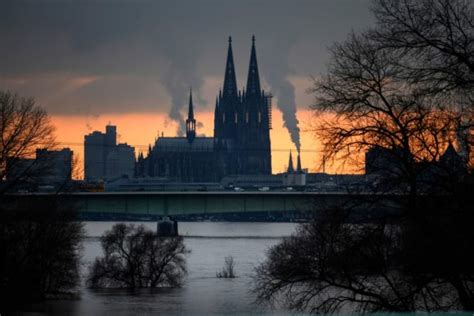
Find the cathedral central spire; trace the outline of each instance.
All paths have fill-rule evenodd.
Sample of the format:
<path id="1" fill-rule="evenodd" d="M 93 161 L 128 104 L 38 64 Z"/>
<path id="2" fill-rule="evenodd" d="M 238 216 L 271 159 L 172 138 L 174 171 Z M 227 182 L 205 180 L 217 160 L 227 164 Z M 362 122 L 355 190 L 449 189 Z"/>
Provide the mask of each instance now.
<path id="1" fill-rule="evenodd" d="M 252 36 L 252 44 L 250 60 L 249 67 L 247 85 L 246 92 L 248 97 L 259 96 L 261 92 L 260 88 L 260 84 L 258 68 L 257 61 L 255 43 L 255 36 Z"/>
<path id="2" fill-rule="evenodd" d="M 235 69 L 232 50 L 232 39 L 229 35 L 229 42 L 225 73 L 223 91 L 223 98 L 234 97 L 238 96 L 237 95 L 237 87 Z"/>
<path id="3" fill-rule="evenodd" d="M 188 119 L 194 119 L 193 103 L 192 96 L 192 88 L 190 88 L 189 102 L 188 113 Z"/>
<path id="4" fill-rule="evenodd" d="M 188 142 L 192 143 L 196 135 L 196 121 L 194 118 L 193 104 L 192 95 L 192 89 L 190 88 L 189 104 L 188 113 L 188 117 L 186 121 L 186 136 L 188 140 Z"/>
<path id="5" fill-rule="evenodd" d="M 296 173 L 301 173 L 303 172 L 302 168 L 301 163 L 300 153 L 298 152 L 297 160 L 297 164 Z"/>

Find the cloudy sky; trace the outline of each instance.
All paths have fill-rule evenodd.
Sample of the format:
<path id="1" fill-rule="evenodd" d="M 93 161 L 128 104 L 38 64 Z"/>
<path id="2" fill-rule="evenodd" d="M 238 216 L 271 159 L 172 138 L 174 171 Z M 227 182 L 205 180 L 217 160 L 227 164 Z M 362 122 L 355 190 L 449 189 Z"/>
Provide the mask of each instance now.
<path id="1" fill-rule="evenodd" d="M 190 85 L 195 93 L 196 112 L 202 113 L 203 132 L 212 131 L 212 117 L 206 121 L 205 116 L 213 111 L 215 96 L 222 85 L 228 36 L 232 36 L 239 87 L 245 85 L 252 35 L 255 34 L 260 72 L 264 87 L 275 95 L 274 103 L 275 111 L 282 110 L 282 130 L 297 125 L 293 112 L 306 110 L 312 99 L 306 92 L 310 77 L 323 73 L 328 59 L 327 49 L 333 42 L 344 40 L 351 30 L 360 31 L 372 24 L 369 0 L 251 0 L 128 1 L 100 0 L 68 0 L 48 1 L 33 0 L 29 1 L 2 1 L 0 22 L 0 89 L 13 90 L 24 96 L 32 96 L 54 117 L 75 119 L 82 118 L 83 125 L 97 117 L 113 121 L 117 117 L 154 113 L 164 119 L 156 129 L 164 130 L 171 135 L 177 132 L 175 121 L 182 117 Z M 153 140 L 143 139 L 142 144 Z"/>

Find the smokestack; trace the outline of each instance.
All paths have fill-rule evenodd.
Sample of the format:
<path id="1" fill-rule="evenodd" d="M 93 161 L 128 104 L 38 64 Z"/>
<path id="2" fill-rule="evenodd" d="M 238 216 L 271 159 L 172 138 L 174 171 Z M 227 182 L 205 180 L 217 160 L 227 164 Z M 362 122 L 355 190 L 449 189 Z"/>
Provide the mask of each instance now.
<path id="1" fill-rule="evenodd" d="M 300 153 L 298 151 L 297 162 L 297 166 L 296 173 L 302 173 L 301 161 L 300 157 Z"/>
<path id="2" fill-rule="evenodd" d="M 293 164 L 292 153 L 290 149 L 289 159 L 287 171 L 287 173 L 293 173 L 295 172 Z"/>

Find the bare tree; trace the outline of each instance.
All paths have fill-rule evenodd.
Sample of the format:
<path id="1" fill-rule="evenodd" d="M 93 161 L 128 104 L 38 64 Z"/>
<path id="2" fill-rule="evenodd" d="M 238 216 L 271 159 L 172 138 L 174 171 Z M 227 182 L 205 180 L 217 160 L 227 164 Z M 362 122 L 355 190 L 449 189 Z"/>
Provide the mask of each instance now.
<path id="1" fill-rule="evenodd" d="M 379 216 L 366 224 L 348 224 L 351 209 L 333 209 L 319 217 L 317 222 L 301 226 L 296 234 L 270 250 L 266 262 L 257 269 L 256 293 L 261 301 L 274 301 L 280 298 L 292 308 L 317 312 L 335 312 L 346 306 L 359 311 L 396 311 L 474 309 L 474 268 L 474 262 L 465 258 L 467 265 L 446 258 L 461 258 L 474 247 L 474 234 L 467 223 L 472 223 L 472 194 L 466 190 L 472 186 L 472 175 L 466 167 L 460 172 L 448 172 L 453 164 L 445 162 L 445 153 L 457 139 L 459 128 L 472 132 L 472 105 L 465 97 L 473 92 L 472 45 L 474 40 L 472 8 L 466 1 L 430 0 L 375 0 L 374 9 L 378 25 L 376 29 L 360 34 L 351 34 L 345 42 L 333 45 L 327 73 L 315 81 L 311 92 L 316 96 L 312 110 L 318 117 L 314 134 L 323 142 L 322 160 L 348 164 L 362 167 L 365 152 L 376 147 L 388 155 L 383 178 L 384 186 L 374 187 L 376 195 L 387 199 L 386 193 L 398 195 L 391 205 L 397 208 L 396 216 Z M 465 165 L 469 158 L 457 161 Z"/>
<path id="2" fill-rule="evenodd" d="M 330 119 L 326 119 L 321 115 L 315 131 L 323 144 L 323 159 L 326 163 L 338 161 L 362 167 L 364 160 L 363 153 L 374 147 L 388 149 L 399 167 L 392 177 L 399 184 L 398 188 L 412 195 L 417 194 L 419 190 L 419 174 L 423 172 L 421 163 L 438 161 L 450 143 L 455 141 L 458 124 L 464 112 L 438 107 L 439 98 L 425 93 L 397 76 L 400 71 L 398 66 L 392 62 L 394 57 L 390 49 L 381 49 L 366 36 L 352 34 L 347 41 L 332 48 L 332 58 L 327 75 L 316 81 L 312 91 L 316 96 L 316 101 L 312 107 L 315 114 L 328 113 L 332 115 Z"/>
<path id="3" fill-rule="evenodd" d="M 19 166 L 21 159 L 33 157 L 37 148 L 52 149 L 55 145 L 54 127 L 51 122 L 49 117 L 44 109 L 36 105 L 33 99 L 22 98 L 9 92 L 0 91 L 0 180 L 5 180 L 7 173 L 7 167 L 22 171 L 15 174 L 13 179 L 10 179 L 9 185 L 0 189 L 0 193 L 2 193 L 12 186 L 21 181 L 26 181 L 31 178 L 37 176 L 38 172 L 42 172 L 42 166 L 29 165 L 25 168 Z"/>
<path id="4" fill-rule="evenodd" d="M 51 165 L 49 159 L 32 159 L 38 148 L 53 149 L 55 145 L 54 128 L 45 110 L 35 104 L 33 99 L 22 98 L 9 92 L 0 92 L 0 181 L 2 185 L 0 189 L 0 262 L 0 311 L 14 310 L 32 301 L 42 300 L 49 297 L 74 292 L 79 282 L 79 265 L 81 245 L 81 239 L 84 233 L 74 205 L 69 205 L 58 195 L 25 197 L 13 194 L 5 194 L 11 189 L 34 181 L 50 172 Z M 9 170 L 9 181 L 5 181 L 7 176 Z"/>
<path id="5" fill-rule="evenodd" d="M 466 0 L 375 0 L 372 10 L 376 18 L 377 26 L 369 33 L 371 38 L 382 48 L 388 48 L 396 54 L 397 65 L 402 69 L 400 76 L 411 83 L 422 84 L 432 92 L 445 92 L 451 90 L 462 90 L 471 94 L 474 86 L 474 12 L 471 2 Z"/>
<path id="6" fill-rule="evenodd" d="M 345 43 L 333 45 L 332 51 L 333 57 L 326 77 L 316 82 L 312 92 L 318 96 L 313 108 L 317 111 L 328 111 L 336 114 L 336 119 L 319 130 L 319 134 L 326 142 L 324 158 L 333 158 L 336 151 L 345 161 L 354 153 L 357 146 L 371 146 L 375 144 L 384 147 L 401 147 L 400 153 L 412 152 L 416 160 L 437 159 L 447 145 L 449 139 L 453 140 L 455 134 L 464 135 L 466 139 L 456 139 L 465 143 L 467 155 L 471 152 L 474 111 L 472 94 L 474 90 L 474 24 L 473 9 L 469 2 L 461 0 L 375 0 L 373 6 L 377 27 L 361 35 L 352 35 Z M 347 141 L 342 143 L 333 138 L 329 141 L 326 134 L 339 135 Z M 360 134 L 368 137 L 367 129 L 371 129 L 371 139 L 361 139 Z M 350 149 L 344 145 L 359 137 Z"/>
<path id="7" fill-rule="evenodd" d="M 470 152 L 474 142 L 473 131 L 474 121 L 474 9 L 470 0 L 375 0 L 372 8 L 377 22 L 377 27 L 370 31 L 368 35 L 380 49 L 389 49 L 394 55 L 393 61 L 399 70 L 397 77 L 413 84 L 427 93 L 437 95 L 440 100 L 437 105 L 446 109 L 453 108 L 464 113 L 458 122 L 457 127 L 460 132 L 459 140 L 465 151 Z M 472 163 L 472 157 L 468 157 L 468 161 Z"/>
<path id="8" fill-rule="evenodd" d="M 473 219 L 472 215 L 468 218 L 451 214 L 441 220 L 436 216 L 424 218 L 428 221 L 437 221 L 436 225 L 427 225 L 411 232 L 416 232 L 415 236 L 407 236 L 406 231 L 398 225 L 384 225 L 380 222 L 356 225 L 347 223 L 348 210 L 338 209 L 328 209 L 317 221 L 301 225 L 297 232 L 269 250 L 267 260 L 257 268 L 255 290 L 259 303 L 280 302 L 295 310 L 316 313 L 333 313 L 341 310 L 361 312 L 378 312 L 383 311 L 402 312 L 423 310 L 427 311 L 472 310 L 472 291 L 474 287 L 472 269 L 458 266 L 464 264 L 462 260 L 456 262 L 473 244 L 465 245 L 461 239 L 454 242 L 449 235 L 458 230 L 464 230 L 466 225 L 460 225 L 459 220 Z M 421 246 L 430 250 L 419 252 Z M 463 237 L 474 237 L 472 233 Z M 435 203 L 443 203 L 439 199 Z"/>
<path id="9" fill-rule="evenodd" d="M 101 239 L 102 247 L 104 251 L 104 257 L 96 259 L 90 269 L 87 283 L 90 288 L 138 288 L 166 286 L 171 287 L 180 286 L 186 273 L 185 255 L 189 252 L 184 245 L 182 237 L 157 237 L 153 231 L 148 230 L 142 225 L 138 226 L 122 224 L 115 224 L 111 230 L 106 232 Z"/>

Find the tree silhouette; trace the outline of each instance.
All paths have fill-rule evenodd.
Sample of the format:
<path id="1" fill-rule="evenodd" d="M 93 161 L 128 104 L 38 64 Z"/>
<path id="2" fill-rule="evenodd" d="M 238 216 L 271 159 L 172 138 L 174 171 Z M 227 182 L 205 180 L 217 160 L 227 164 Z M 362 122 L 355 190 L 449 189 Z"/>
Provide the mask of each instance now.
<path id="1" fill-rule="evenodd" d="M 52 149 L 55 147 L 55 143 L 54 128 L 46 111 L 40 107 L 36 105 L 34 100 L 30 98 L 23 98 L 9 92 L 0 91 L 0 131 L 1 135 L 0 142 L 0 179 L 5 181 L 7 174 L 7 168 L 19 170 L 21 171 L 11 175 L 8 182 L 4 182 L 0 189 L 0 195 L 11 189 L 20 183 L 24 184 L 29 181 L 35 179 L 40 175 L 46 173 L 48 168 L 47 162 L 42 162 L 42 165 L 36 165 L 40 162 L 35 162 L 25 168 L 20 166 L 22 159 L 34 157 L 37 148 Z"/>
<path id="2" fill-rule="evenodd" d="M 82 225 L 78 220 L 78 215 L 74 205 L 66 204 L 60 195 L 53 194 L 49 196 L 34 195 L 27 198 L 17 194 L 8 194 L 14 189 L 26 184 L 49 172 L 50 163 L 46 159 L 23 168 L 17 165 L 25 158 L 32 158 L 38 147 L 52 149 L 55 145 L 54 128 L 46 112 L 31 99 L 22 98 L 9 92 L 0 92 L 0 262 L 0 312 L 20 309 L 30 302 L 66 294 L 76 291 L 80 280 L 79 273 L 79 265 L 81 250 L 81 239 L 84 234 Z M 7 167 L 19 170 L 6 181 Z"/>
<path id="3" fill-rule="evenodd" d="M 185 256 L 188 252 L 183 243 L 182 237 L 159 237 L 152 231 L 148 230 L 142 225 L 138 226 L 122 224 L 116 224 L 100 238 L 105 257 L 96 259 L 90 269 L 87 283 L 90 288 L 128 288 L 132 289 L 150 287 L 173 287 L 180 286 L 186 273 Z"/>
<path id="4" fill-rule="evenodd" d="M 5 311 L 19 309 L 34 301 L 42 300 L 59 295 L 70 294 L 75 292 L 80 281 L 79 270 L 80 257 L 82 248 L 82 238 L 84 234 L 82 224 L 78 220 L 77 213 L 72 205 L 65 204 L 59 196 L 38 196 L 33 199 L 20 199 L 10 196 L 5 196 L 1 198 L 0 215 L 0 278 L 3 282 L 0 282 L 0 310 Z"/>
<path id="5" fill-rule="evenodd" d="M 473 8 L 467 1 L 431 0 L 376 0 L 373 7 L 378 27 L 360 34 L 351 34 L 346 41 L 333 46 L 327 73 L 315 81 L 311 92 L 316 96 L 312 110 L 319 119 L 316 123 L 315 134 L 323 142 L 322 159 L 325 163 L 339 161 L 362 169 L 364 152 L 378 153 L 375 160 L 379 159 L 377 181 L 365 190 L 373 190 L 374 204 L 388 203 L 395 210 L 389 214 L 369 214 L 358 224 L 349 224 L 355 211 L 342 205 L 322 212 L 316 222 L 301 226 L 297 233 L 271 249 L 266 262 L 257 269 L 256 291 L 259 301 L 274 301 L 280 298 L 292 308 L 317 312 L 334 312 L 346 307 L 363 312 L 474 309 L 474 262 L 466 256 L 474 247 L 474 235 L 470 226 L 474 219 L 471 210 L 473 177 L 469 166 L 472 143 L 472 95 L 474 28 Z"/>

